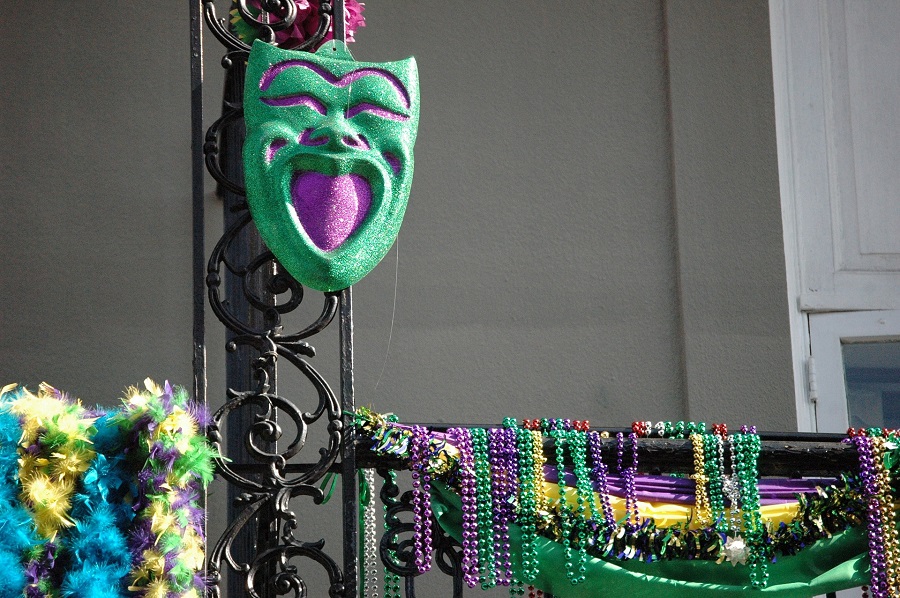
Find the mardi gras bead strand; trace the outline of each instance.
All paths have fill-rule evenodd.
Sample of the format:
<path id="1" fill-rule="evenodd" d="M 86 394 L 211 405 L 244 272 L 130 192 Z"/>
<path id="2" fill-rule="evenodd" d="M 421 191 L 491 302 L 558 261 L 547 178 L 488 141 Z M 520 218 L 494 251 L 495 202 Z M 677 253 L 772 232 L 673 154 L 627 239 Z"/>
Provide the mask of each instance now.
<path id="1" fill-rule="evenodd" d="M 524 583 L 520 580 L 514 577 L 511 582 L 509 586 L 509 597 L 514 598 L 525 594 L 525 588 Z"/>
<path id="2" fill-rule="evenodd" d="M 632 431 L 639 437 L 649 437 L 653 430 L 652 422 L 648 421 L 634 421 L 632 424 Z"/>
<path id="3" fill-rule="evenodd" d="M 570 445 L 574 467 L 577 509 L 575 521 L 576 547 L 578 553 L 577 574 L 573 583 L 580 583 L 585 580 L 588 555 L 586 551 L 588 534 L 589 536 L 588 521 L 596 517 L 593 508 L 594 498 L 592 485 L 590 479 L 590 472 L 587 465 L 587 434 L 580 429 L 568 431 L 568 440 Z"/>
<path id="4" fill-rule="evenodd" d="M 505 455 L 505 473 L 507 489 L 504 500 L 504 521 L 503 526 L 505 539 L 502 547 L 504 560 L 503 565 L 506 577 L 511 583 L 515 580 L 510 555 L 509 523 L 515 523 L 517 514 L 518 486 L 518 462 L 517 437 L 515 420 L 508 418 L 503 431 L 503 436 Z"/>
<path id="5" fill-rule="evenodd" d="M 599 433 L 591 430 L 588 434 L 590 452 L 593 466 L 592 474 L 592 478 L 597 487 L 601 503 L 603 520 L 608 535 L 616 529 L 616 523 L 610 500 L 608 481 L 608 469 L 602 459 L 602 441 Z"/>
<path id="6" fill-rule="evenodd" d="M 576 480 L 576 494 L 578 505 L 578 513 L 580 518 L 585 521 L 595 519 L 600 513 L 594 510 L 594 494 L 588 465 L 587 454 L 588 437 L 586 432 L 579 430 L 571 430 L 567 436 L 571 447 L 572 457 L 574 464 L 574 472 Z"/>
<path id="7" fill-rule="evenodd" d="M 551 510 L 551 502 L 545 491 L 544 465 L 546 465 L 547 459 L 543 449 L 543 434 L 540 429 L 532 430 L 533 442 L 533 451 L 534 475 L 537 497 L 536 512 L 539 516 L 539 526 L 545 527 L 549 524 L 548 520 Z"/>
<path id="8" fill-rule="evenodd" d="M 522 556 L 523 570 L 526 558 L 525 553 L 526 534 L 524 520 L 520 508 L 522 500 L 522 489 L 523 483 L 522 478 L 522 459 L 530 459 L 531 453 L 523 455 L 519 442 L 519 432 L 522 431 L 514 418 L 508 417 L 503 420 L 504 431 L 508 434 L 507 440 L 510 452 L 510 470 L 507 475 L 512 492 L 509 501 L 509 522 L 517 521 L 522 532 Z M 509 594 L 511 598 L 525 594 L 525 584 L 512 573 L 512 567 L 511 562 L 508 569 L 509 585 Z M 530 464 L 527 471 L 532 472 Z M 510 550 L 506 549 L 508 556 Z"/>
<path id="9" fill-rule="evenodd" d="M 876 459 L 881 456 L 877 454 L 872 437 L 865 435 L 857 435 L 852 438 L 852 442 L 856 446 L 859 457 L 860 467 L 860 477 L 863 482 L 866 498 L 868 503 L 867 516 L 867 527 L 871 573 L 870 590 L 873 598 L 885 598 L 889 596 L 887 578 L 884 537 L 884 530 L 877 478 Z"/>
<path id="10" fill-rule="evenodd" d="M 476 490 L 476 474 L 473 454 L 472 433 L 468 428 L 453 428 L 447 432 L 459 451 L 458 466 L 459 483 L 462 506 L 462 563 L 463 579 L 470 588 L 474 588 L 479 581 L 478 546 L 478 520 Z"/>
<path id="11" fill-rule="evenodd" d="M 713 433 L 704 436 L 704 445 L 706 449 L 706 456 L 707 474 L 709 478 L 709 491 L 711 510 L 711 516 L 713 520 L 713 525 L 717 531 L 722 532 L 727 529 L 727 523 L 724 502 L 724 441 L 721 435 Z"/>
<path id="12" fill-rule="evenodd" d="M 691 476 L 695 483 L 695 497 L 696 517 L 701 527 L 705 527 L 709 525 L 710 519 L 710 501 L 706 486 L 709 479 L 706 473 L 706 464 L 703 437 L 699 434 L 694 433 L 689 436 L 692 443 L 694 460 L 694 474 Z"/>
<path id="13" fill-rule="evenodd" d="M 897 523 L 889 470 L 885 463 L 886 441 L 885 437 L 874 437 L 873 442 L 873 452 L 880 457 L 874 460 L 877 485 L 881 510 L 884 541 L 885 568 L 888 593 L 892 596 L 900 595 L 900 579 L 898 579 L 898 552 L 900 548 L 898 541 Z"/>
<path id="14" fill-rule="evenodd" d="M 624 437 L 623 433 L 619 432 L 616 435 L 617 457 L 617 474 L 620 476 L 624 476 L 623 458 L 624 456 Z"/>
<path id="15" fill-rule="evenodd" d="M 739 536 L 741 531 L 741 526 L 739 518 L 741 512 L 740 491 L 740 484 L 738 476 L 737 453 L 735 445 L 735 435 L 730 435 L 728 439 L 730 457 L 731 473 L 727 485 L 724 490 L 728 496 L 730 505 L 729 506 L 730 515 L 729 522 L 729 528 L 733 536 Z"/>
<path id="16" fill-rule="evenodd" d="M 537 491 L 534 464 L 534 449 L 535 437 L 532 431 L 520 428 L 516 428 L 518 456 L 519 479 L 518 521 L 522 531 L 522 578 L 525 582 L 534 583 L 538 572 L 537 541 L 537 502 L 536 497 Z"/>
<path id="17" fill-rule="evenodd" d="M 557 508 L 560 525 L 560 540 L 563 544 L 567 578 L 572 581 L 575 576 L 572 567 L 571 529 L 572 525 L 570 509 L 565 494 L 566 490 L 563 467 L 565 460 L 565 440 L 566 436 L 563 430 L 553 428 L 548 433 L 554 441 L 557 469 L 558 500 Z"/>
<path id="18" fill-rule="evenodd" d="M 413 491 L 414 551 L 415 564 L 420 574 L 426 572 L 431 568 L 432 534 L 431 524 L 432 518 L 430 496 L 430 475 L 428 469 L 429 447 L 429 435 L 427 429 L 423 426 L 414 426 L 412 431 L 411 446 L 412 483 Z"/>
<path id="19" fill-rule="evenodd" d="M 579 583 L 579 576 L 576 571 L 573 559 L 574 550 L 572 546 L 573 516 L 572 510 L 566 498 L 566 490 L 564 469 L 565 457 L 565 446 L 568 440 L 568 431 L 560 428 L 550 430 L 550 436 L 554 439 L 556 456 L 559 499 L 557 505 L 557 511 L 559 520 L 560 536 L 559 540 L 563 545 L 566 576 L 573 585 Z"/>
<path id="20" fill-rule="evenodd" d="M 625 511 L 624 525 L 630 532 L 631 524 L 631 495 L 628 471 L 624 466 L 624 453 L 625 449 L 624 434 L 620 432 L 616 434 L 617 458 L 617 472 L 623 481 L 625 486 L 626 498 L 625 505 L 626 513 Z"/>
<path id="21" fill-rule="evenodd" d="M 489 433 L 489 456 L 491 464 L 493 517 L 492 530 L 495 569 L 494 575 L 499 585 L 509 586 L 512 576 L 512 568 L 510 558 L 510 543 L 508 525 L 512 517 L 511 498 L 515 490 L 515 482 L 509 478 L 515 467 L 514 447 L 509 444 L 509 429 L 491 429 Z"/>
<path id="22" fill-rule="evenodd" d="M 631 467 L 627 468 L 623 473 L 625 485 L 626 503 L 626 512 L 625 516 L 626 528 L 630 531 L 639 525 L 640 519 L 637 503 L 636 478 L 638 467 L 638 448 L 636 435 L 632 432 L 629 436 L 631 446 L 632 458 L 632 462 Z"/>
<path id="23" fill-rule="evenodd" d="M 369 492 L 368 500 L 365 504 L 363 518 L 363 542 L 364 546 L 363 559 L 363 597 L 368 598 L 378 598 L 378 562 L 376 528 L 376 509 L 374 492 L 375 484 L 375 475 L 373 469 L 364 469 L 362 473 L 365 484 Z"/>
<path id="24" fill-rule="evenodd" d="M 648 421 L 643 422 L 637 421 L 632 423 L 632 431 L 639 437 L 649 437 L 654 433 L 661 438 L 672 438 L 681 439 L 688 438 L 692 434 L 702 434 L 706 433 L 707 429 L 705 422 L 681 421 L 674 422 L 664 421 L 660 421 L 653 425 Z"/>
<path id="25" fill-rule="evenodd" d="M 496 566 L 494 562 L 493 532 L 491 475 L 488 446 L 487 431 L 480 428 L 471 429 L 475 468 L 477 512 L 478 544 L 479 581 L 483 589 L 488 589 L 496 584 L 494 573 Z"/>
<path id="26" fill-rule="evenodd" d="M 385 598 L 401 598 L 400 591 L 400 576 L 385 567 L 383 568 L 384 578 L 384 586 Z M 386 487 L 396 485 L 397 472 L 393 470 L 387 470 L 387 474 L 382 483 L 382 493 Z M 387 504 L 383 504 L 382 508 L 383 512 L 383 527 L 386 532 L 390 531 L 390 527 L 388 523 L 387 512 L 388 508 Z M 393 560 L 396 556 L 395 551 L 391 550 L 388 556 Z"/>
<path id="27" fill-rule="evenodd" d="M 765 588 L 768 582 L 768 567 L 762 544 L 763 531 L 761 517 L 759 510 L 760 500 L 757 483 L 758 479 L 758 467 L 757 463 L 761 445 L 754 426 L 741 434 L 735 436 L 736 448 L 738 455 L 738 470 L 741 492 L 742 517 L 750 551 L 751 582 L 754 587 Z"/>
<path id="28" fill-rule="evenodd" d="M 689 438 L 691 434 L 701 434 L 706 432 L 706 424 L 703 422 L 693 422 L 677 421 L 672 428 L 672 432 L 675 438 L 681 439 L 685 438 Z"/>

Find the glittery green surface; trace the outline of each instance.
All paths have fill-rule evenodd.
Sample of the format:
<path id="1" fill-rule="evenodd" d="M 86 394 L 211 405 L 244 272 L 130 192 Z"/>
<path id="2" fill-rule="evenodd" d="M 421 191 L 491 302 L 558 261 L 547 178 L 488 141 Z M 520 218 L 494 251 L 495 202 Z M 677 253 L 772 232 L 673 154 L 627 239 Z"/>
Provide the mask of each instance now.
<path id="1" fill-rule="evenodd" d="M 414 58 L 388 63 L 355 62 L 343 44 L 330 41 L 315 53 L 288 51 L 256 40 L 248 62 L 243 110 L 247 129 L 243 155 L 248 204 L 262 238 L 286 270 L 302 284 L 323 291 L 335 291 L 351 285 L 369 273 L 387 253 L 396 239 L 407 205 L 413 175 L 413 151 L 419 115 L 418 75 Z M 310 175 L 321 179 L 366 181 L 371 194 L 368 209 L 359 211 L 357 225 L 336 247 L 326 251 L 312 233 L 313 227 L 350 226 L 340 220 L 354 215 L 339 200 L 316 213 L 321 222 L 302 224 L 295 205 L 298 176 Z"/>

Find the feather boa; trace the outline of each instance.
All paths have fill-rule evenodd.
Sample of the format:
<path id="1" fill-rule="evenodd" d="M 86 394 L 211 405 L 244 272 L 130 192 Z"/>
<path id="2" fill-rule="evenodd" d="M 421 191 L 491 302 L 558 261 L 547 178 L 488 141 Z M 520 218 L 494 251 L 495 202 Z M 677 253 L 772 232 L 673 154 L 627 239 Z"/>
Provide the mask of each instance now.
<path id="1" fill-rule="evenodd" d="M 201 490 L 212 480 L 214 452 L 201 433 L 209 421 L 204 409 L 192 403 L 186 390 L 146 380 L 143 389 L 129 388 L 121 409 L 108 412 L 90 408 L 43 383 L 36 395 L 14 384 L 0 389 L 0 571 L 0 598 L 124 598 L 130 596 L 157 598 L 196 598 L 204 594 L 204 513 L 199 505 Z"/>

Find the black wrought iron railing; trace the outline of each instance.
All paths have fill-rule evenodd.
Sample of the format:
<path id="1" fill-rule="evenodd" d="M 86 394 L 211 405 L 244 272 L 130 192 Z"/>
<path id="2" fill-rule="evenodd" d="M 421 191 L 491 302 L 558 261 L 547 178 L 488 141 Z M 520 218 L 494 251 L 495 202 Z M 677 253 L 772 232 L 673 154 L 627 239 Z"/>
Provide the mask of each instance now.
<path id="1" fill-rule="evenodd" d="M 208 438 L 229 458 L 218 462 L 218 477 L 229 487 L 227 523 L 221 537 L 210 538 L 208 554 L 209 594 L 269 598 L 280 595 L 349 597 L 359 595 L 360 573 L 358 467 L 376 469 L 383 482 L 378 496 L 385 509 L 387 527 L 378 543 L 379 556 L 389 575 L 399 575 L 403 595 L 415 597 L 418 572 L 412 552 L 412 494 L 401 490 L 395 471 L 402 463 L 391 464 L 358 446 L 354 434 L 352 289 L 312 296 L 284 271 L 258 237 L 246 203 L 241 162 L 243 135 L 242 97 L 244 70 L 250 46 L 230 29 L 226 15 L 218 14 L 215 0 L 191 0 L 191 53 L 194 240 L 194 393 L 202 401 L 208 397 L 205 317 L 207 306 L 227 330 L 227 399 L 213 416 Z M 851 446 L 839 444 L 840 435 L 763 435 L 764 475 L 806 475 L 852 469 L 857 458 Z M 305 496 L 304 510 L 327 501 L 328 491 L 322 483 L 335 474 L 341 478 L 342 545 L 336 549 L 318 538 L 304 537 L 303 520 L 317 517 L 315 512 L 297 512 L 294 500 Z M 221 114 L 207 127 L 203 111 L 203 27 L 222 45 L 226 82 Z M 272 40 L 279 29 L 289 26 L 296 13 L 295 0 L 235 0 L 234 7 L 262 40 Z M 671 472 L 690 465 L 690 441 L 650 439 L 640 441 L 641 461 L 651 472 L 655 466 Z M 311 362 L 316 350 L 309 342 L 336 321 L 339 332 L 339 378 L 336 392 Z M 461 546 L 435 525 L 434 558 L 438 569 L 452 578 L 450 591 L 455 598 L 463 594 Z M 206 256 L 204 172 L 213 176 L 224 204 L 225 232 Z M 319 30 L 295 50 L 315 48 L 333 22 L 335 39 L 344 39 L 343 0 L 320 3 Z M 299 397 L 285 395 L 277 384 L 278 368 L 285 365 L 297 371 L 313 390 Z M 322 301 L 310 322 L 290 331 L 285 329 L 285 317 L 310 301 Z M 310 587 L 311 577 L 327 578 L 326 587 Z M 306 447 L 314 427 L 318 445 Z"/>
<path id="2" fill-rule="evenodd" d="M 227 595 L 242 596 L 308 595 L 306 577 L 296 559 L 316 563 L 327 575 L 329 596 L 352 596 L 358 591 L 356 457 L 350 433 L 353 409 L 352 322 L 351 289 L 324 294 L 321 309 L 313 321 L 297 330 L 285 331 L 282 318 L 308 300 L 302 287 L 283 271 L 259 239 L 246 204 L 240 155 L 244 134 L 242 104 L 244 69 L 250 46 L 231 31 L 227 18 L 217 14 L 214 0 L 191 3 L 192 102 L 194 174 L 195 395 L 205 399 L 207 393 L 204 319 L 206 300 L 212 312 L 227 329 L 227 401 L 213 414 L 209 437 L 229 459 L 218 462 L 218 474 L 229 486 L 228 524 L 222 537 L 210 540 L 208 570 L 210 595 L 222 595 L 223 574 L 230 572 Z M 303 495 L 316 504 L 327 500 L 321 481 L 336 470 L 341 474 L 344 529 L 342 562 L 329 555 L 321 541 L 302 537 L 292 500 Z M 203 24 L 226 49 L 221 63 L 226 70 L 226 85 L 221 116 L 204 130 L 203 103 Z M 257 2 L 260 12 L 243 0 L 234 4 L 244 20 L 257 28 L 257 38 L 271 40 L 275 31 L 290 25 L 297 11 L 293 0 Z M 342 367 L 337 393 L 309 361 L 316 351 L 308 341 L 338 319 Z M 204 166 L 218 185 L 225 216 L 225 231 L 206 261 L 204 234 Z M 303 404 L 278 392 L 277 365 L 288 363 L 313 387 L 312 404 Z M 321 4 L 319 30 L 298 49 L 316 46 L 337 14 L 341 23 L 342 1 Z M 323 428 L 325 440 L 313 462 L 296 463 L 313 427 Z M 338 23 L 334 33 L 341 37 L 343 27 Z"/>

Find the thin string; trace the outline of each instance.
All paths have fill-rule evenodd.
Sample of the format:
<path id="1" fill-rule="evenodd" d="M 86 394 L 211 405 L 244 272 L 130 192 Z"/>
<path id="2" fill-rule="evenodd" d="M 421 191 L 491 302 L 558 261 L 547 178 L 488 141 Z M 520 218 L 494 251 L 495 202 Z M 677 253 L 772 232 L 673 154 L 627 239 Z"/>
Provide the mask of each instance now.
<path id="1" fill-rule="evenodd" d="M 381 371 L 374 387 L 373 394 L 377 389 L 385 371 L 389 356 L 392 341 L 392 337 L 395 320 L 397 301 L 399 273 L 399 232 L 395 242 L 395 280 L 392 313 L 388 342 Z"/>

